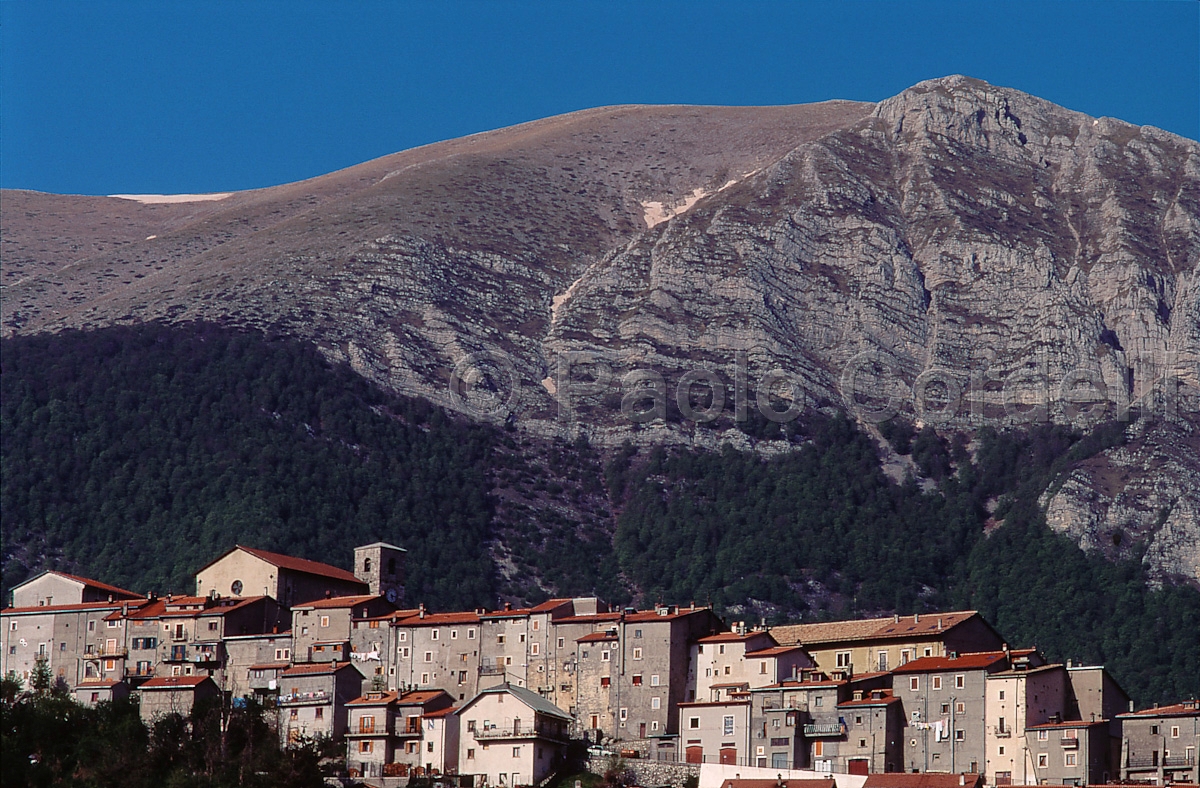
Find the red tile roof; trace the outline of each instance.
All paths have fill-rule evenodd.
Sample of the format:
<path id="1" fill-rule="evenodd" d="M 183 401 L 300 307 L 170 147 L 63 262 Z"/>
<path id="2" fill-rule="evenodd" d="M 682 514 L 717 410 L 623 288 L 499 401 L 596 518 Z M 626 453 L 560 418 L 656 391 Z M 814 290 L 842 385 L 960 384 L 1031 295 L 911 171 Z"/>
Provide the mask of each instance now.
<path id="1" fill-rule="evenodd" d="M 711 707 L 733 705 L 748 705 L 752 702 L 748 700 L 729 700 L 727 701 L 704 701 L 682 702 L 677 704 L 680 708 L 687 707 Z"/>
<path id="2" fill-rule="evenodd" d="M 964 774 L 912 773 L 893 772 L 872 774 L 868 775 L 862 788 L 979 788 L 982 784 L 983 777 L 979 774 L 968 773 Z"/>
<path id="3" fill-rule="evenodd" d="M 932 613 L 901 617 L 898 622 L 895 617 L 777 626 L 770 630 L 779 642 L 811 645 L 852 641 L 870 641 L 884 639 L 893 639 L 929 635 L 939 635 L 978 615 L 976 611 L 955 611 L 943 613 Z"/>
<path id="4" fill-rule="evenodd" d="M 435 626 L 457 624 L 480 623 L 480 616 L 472 612 L 454 612 L 452 613 L 440 613 L 434 614 L 426 613 L 423 618 L 419 614 L 396 620 L 395 626 Z"/>
<path id="5" fill-rule="evenodd" d="M 293 609 L 343 609 L 350 608 L 356 605 L 368 603 L 381 598 L 380 595 L 369 595 L 343 596 L 317 600 L 293 606 Z"/>
<path id="6" fill-rule="evenodd" d="M 1089 721 L 1075 720 L 1070 720 L 1032 725 L 1027 725 L 1025 730 L 1032 730 L 1043 729 L 1047 730 L 1062 729 L 1075 729 L 1091 727 L 1095 725 L 1107 724 L 1110 721 L 1106 719 L 1097 719 Z"/>
<path id="7" fill-rule="evenodd" d="M 752 631 L 747 633 L 729 632 L 724 632 L 700 638 L 696 641 L 699 643 L 715 643 L 742 642 L 769 634 L 762 631 Z"/>
<path id="8" fill-rule="evenodd" d="M 112 679 L 87 679 L 77 684 L 77 689 L 94 688 L 110 688 L 122 682 Z"/>
<path id="9" fill-rule="evenodd" d="M 1118 718 L 1151 718 L 1161 716 L 1200 716 L 1200 703 L 1194 700 L 1181 703 L 1119 714 Z"/>
<path id="10" fill-rule="evenodd" d="M 120 610 L 125 604 L 132 608 L 142 606 L 140 602 L 136 604 L 130 601 L 116 600 L 112 602 L 98 602 L 55 605 L 18 607 L 11 607 L 0 610 L 4 615 L 45 614 L 110 610 Z"/>
<path id="11" fill-rule="evenodd" d="M 895 668 L 893 672 L 898 674 L 909 673 L 939 672 L 961 670 L 981 670 L 990 668 L 1005 661 L 1007 657 L 1006 653 L 1002 651 L 982 652 L 960 654 L 958 657 L 941 656 L 937 657 L 924 657 L 916 659 Z"/>
<path id="12" fill-rule="evenodd" d="M 397 696 L 397 692 L 393 691 L 379 693 L 378 692 L 357 698 L 346 703 L 347 706 L 371 706 L 388 705 L 396 701 Z"/>
<path id="13" fill-rule="evenodd" d="M 400 695 L 398 698 L 399 703 L 403 705 L 422 705 L 445 695 L 449 695 L 442 690 L 413 690 Z"/>
<path id="14" fill-rule="evenodd" d="M 621 613 L 601 613 L 570 616 L 558 619 L 556 623 L 560 625 L 569 624 L 590 624 L 616 622 L 621 619 Z"/>
<path id="15" fill-rule="evenodd" d="M 209 676 L 192 675 L 194 676 L 164 676 L 151 678 L 139 688 L 145 690 L 176 689 L 192 689 L 207 681 L 212 681 Z"/>
<path id="16" fill-rule="evenodd" d="M 577 638 L 577 642 L 584 643 L 617 641 L 618 637 L 615 633 L 607 632 L 596 632 Z"/>
<path id="17" fill-rule="evenodd" d="M 168 598 L 161 598 L 151 601 L 128 613 L 124 617 L 132 620 L 223 616 L 227 614 L 254 604 L 269 598 L 262 596 L 232 598 L 226 597 L 213 600 L 207 597 L 186 597 L 175 596 Z M 122 614 L 118 613 L 109 618 L 121 618 Z"/>
<path id="18" fill-rule="evenodd" d="M 310 675 L 327 675 L 335 673 L 347 668 L 353 668 L 349 662 L 335 662 L 331 663 L 305 663 L 293 665 L 282 672 L 282 677 L 292 677 Z"/>
<path id="19" fill-rule="evenodd" d="M 835 788 L 837 782 L 832 778 L 814 778 L 812 779 L 727 779 L 722 783 L 721 788 Z"/>
<path id="20" fill-rule="evenodd" d="M 530 608 L 531 612 L 536 613 L 540 613 L 549 612 L 558 607 L 572 602 L 572 599 L 567 598 L 565 599 L 551 599 Z"/>
<path id="21" fill-rule="evenodd" d="M 283 670 L 289 667 L 290 663 L 284 662 L 276 662 L 272 663 L 260 663 L 249 666 L 249 670 Z"/>
<path id="22" fill-rule="evenodd" d="M 427 712 L 422 716 L 429 718 L 439 718 L 451 715 L 458 711 L 459 707 L 451 706 L 446 708 L 434 711 Z"/>
<path id="23" fill-rule="evenodd" d="M 803 652 L 803 648 L 799 646 L 774 646 L 755 651 L 747 652 L 745 656 L 748 658 L 779 656 L 786 653 L 795 652 Z"/>
<path id="24" fill-rule="evenodd" d="M 82 583 L 86 586 L 116 595 L 121 595 L 131 599 L 144 598 L 144 595 L 134 592 L 109 584 L 86 577 L 74 575 L 59 571 L 52 570 L 48 573 L 55 574 Z"/>
<path id="25" fill-rule="evenodd" d="M 229 555 L 239 550 L 258 558 L 278 568 L 350 582 L 357 583 L 365 588 L 367 584 L 348 571 L 323 563 L 294 557 L 241 545 L 237 545 L 200 569 L 201 572 L 222 560 Z"/>
<path id="26" fill-rule="evenodd" d="M 864 697 L 859 700 L 849 700 L 837 704 L 839 708 L 848 707 L 863 707 L 887 705 L 900 702 L 899 698 L 893 696 L 890 690 L 883 690 L 879 698 L 871 697 L 871 693 L 864 693 Z"/>

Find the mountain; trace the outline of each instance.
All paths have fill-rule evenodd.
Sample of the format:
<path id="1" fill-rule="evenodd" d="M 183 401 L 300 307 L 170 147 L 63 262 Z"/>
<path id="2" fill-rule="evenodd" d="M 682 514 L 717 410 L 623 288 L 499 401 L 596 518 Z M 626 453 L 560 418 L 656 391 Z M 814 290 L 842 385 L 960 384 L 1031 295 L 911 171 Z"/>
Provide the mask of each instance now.
<path id="1" fill-rule="evenodd" d="M 1114 558 L 1143 557 L 1155 582 L 1200 577 L 1200 145 L 1161 130 L 1076 113 L 1023 93 L 960 76 L 924 82 L 876 105 L 841 101 L 790 107 L 613 107 L 585 111 L 407 151 L 307 181 L 210 199 L 174 202 L 5 191 L 1 197 L 4 336 L 155 321 L 208 321 L 304 339 L 380 386 L 545 438 L 586 436 L 600 448 L 633 444 L 787 450 L 776 428 L 745 436 L 758 388 L 776 411 L 834 407 L 851 412 L 872 433 L 893 414 L 970 438 L 983 426 L 1127 420 L 1131 443 L 1107 449 L 1054 484 L 1043 500 L 1049 523 L 1088 549 Z M 692 411 L 712 404 L 718 387 L 726 405 L 712 422 L 683 418 L 678 401 Z M 897 478 L 913 466 L 903 455 L 889 454 Z"/>

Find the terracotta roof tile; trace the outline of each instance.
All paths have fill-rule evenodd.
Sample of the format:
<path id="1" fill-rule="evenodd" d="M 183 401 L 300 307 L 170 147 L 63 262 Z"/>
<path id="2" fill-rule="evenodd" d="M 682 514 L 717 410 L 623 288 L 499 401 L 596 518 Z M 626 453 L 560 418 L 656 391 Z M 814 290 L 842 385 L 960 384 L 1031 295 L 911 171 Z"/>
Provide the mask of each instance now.
<path id="1" fill-rule="evenodd" d="M 606 642 L 617 641 L 618 637 L 615 633 L 607 632 L 593 632 L 577 639 L 578 643 Z"/>
<path id="2" fill-rule="evenodd" d="M 893 672 L 898 674 L 948 671 L 961 670 L 977 670 L 986 669 L 1005 662 L 1007 656 L 1004 651 L 988 652 L 965 653 L 955 657 L 942 656 L 938 657 L 922 657 L 895 668 Z"/>
<path id="3" fill-rule="evenodd" d="M 789 625 L 774 627 L 769 630 L 780 643 L 804 645 L 900 638 L 943 633 L 977 615 L 977 611 L 953 611 L 944 613 L 930 613 L 917 616 L 905 616 L 896 621 L 895 617 Z"/>
<path id="4" fill-rule="evenodd" d="M 194 675 L 192 676 L 169 676 L 155 677 L 142 684 L 140 689 L 144 690 L 177 689 L 192 689 L 207 681 L 212 681 L 210 677 Z"/>
<path id="5" fill-rule="evenodd" d="M 331 578 L 359 584 L 363 586 L 368 585 L 348 571 L 323 563 L 294 557 L 239 545 L 234 549 L 240 549 L 273 565 L 283 569 Z"/>
<path id="6" fill-rule="evenodd" d="M 721 788 L 835 788 L 836 784 L 835 780 L 831 778 L 814 778 L 810 779 L 727 779 L 721 784 Z"/>
<path id="7" fill-rule="evenodd" d="M 341 609 L 350 608 L 356 605 L 368 603 L 381 598 L 380 595 L 369 595 L 343 596 L 317 600 L 293 606 L 293 609 Z"/>
<path id="8" fill-rule="evenodd" d="M 117 595 L 121 595 L 130 599 L 145 598 L 145 596 L 122 588 L 93 579 L 54 570 L 52 570 L 48 573 L 55 574 L 82 583 L 86 586 Z"/>
<path id="9" fill-rule="evenodd" d="M 293 665 L 282 672 L 282 677 L 293 677 L 309 675 L 329 675 L 340 671 L 347 668 L 352 668 L 351 664 L 347 662 L 337 662 L 333 663 L 305 663 Z"/>
<path id="10" fill-rule="evenodd" d="M 862 788 L 977 788 L 982 785 L 982 775 L 970 773 L 963 774 L 911 773 L 892 772 L 869 774 Z"/>
<path id="11" fill-rule="evenodd" d="M 435 626 L 455 624 L 480 623 L 480 616 L 472 612 L 453 612 L 451 613 L 438 613 L 434 614 L 426 613 L 423 618 L 419 614 L 396 620 L 395 625 L 408 627 L 417 626 Z"/>
<path id="12" fill-rule="evenodd" d="M 1181 703 L 1119 714 L 1117 718 L 1151 718 L 1161 716 L 1200 716 L 1200 703 L 1194 700 Z"/>

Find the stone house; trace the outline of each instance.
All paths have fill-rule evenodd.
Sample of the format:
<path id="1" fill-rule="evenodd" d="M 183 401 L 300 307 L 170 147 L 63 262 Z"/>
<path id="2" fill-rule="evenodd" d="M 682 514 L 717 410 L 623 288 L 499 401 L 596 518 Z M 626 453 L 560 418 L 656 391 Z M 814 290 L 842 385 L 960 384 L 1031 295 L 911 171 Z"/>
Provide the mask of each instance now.
<path id="1" fill-rule="evenodd" d="M 819 668 L 828 671 L 839 670 L 853 673 L 886 672 L 913 659 L 961 653 L 1001 650 L 1004 645 L 1002 638 L 976 611 L 955 611 L 944 613 L 920 614 L 911 616 L 791 625 L 770 628 L 770 632 L 781 645 L 801 645 Z"/>
<path id="2" fill-rule="evenodd" d="M 755 764 L 751 759 L 751 701 L 747 698 L 714 702 L 708 701 L 683 702 L 678 705 L 680 741 L 686 763 L 713 763 L 749 766 Z"/>
<path id="3" fill-rule="evenodd" d="M 690 648 L 689 698 L 697 700 L 719 700 L 713 693 L 714 689 L 727 689 L 732 686 L 759 687 L 772 685 L 789 678 L 795 678 L 802 669 L 810 668 L 815 665 L 802 648 L 795 646 L 780 646 L 766 630 L 748 631 L 740 621 L 733 631 L 714 634 L 699 639 Z"/>
<path id="4" fill-rule="evenodd" d="M 42 572 L 12 588 L 12 607 L 31 607 L 80 604 L 97 602 L 130 601 L 144 599 L 143 595 L 92 579 L 57 571 L 50 570 Z"/>
<path id="5" fill-rule="evenodd" d="M 1200 703 L 1194 699 L 1177 704 L 1118 714 L 1122 739 L 1119 764 L 1121 781 L 1152 781 L 1161 786 L 1171 782 L 1200 783 Z"/>
<path id="6" fill-rule="evenodd" d="M 120 700 L 128 697 L 130 693 L 130 686 L 127 682 L 111 678 L 82 681 L 75 689 L 74 694 L 76 701 L 83 705 L 93 706 L 99 703 Z"/>
<path id="7" fill-rule="evenodd" d="M 392 624 L 392 646 L 389 657 L 393 660 L 388 669 L 388 688 L 394 690 L 443 688 L 459 701 L 472 697 L 479 688 L 481 663 L 480 616 L 475 612 L 432 614 L 421 608 L 416 615 L 395 619 Z"/>
<path id="8" fill-rule="evenodd" d="M 126 660 L 128 655 L 125 624 L 121 616 L 122 611 L 133 610 L 146 603 L 145 599 L 12 607 L 0 611 L 0 674 L 13 673 L 27 682 L 38 659 L 45 659 L 53 676 L 73 688 L 86 680 L 123 680 L 127 672 Z M 49 594 L 56 599 L 61 594 Z"/>
<path id="9" fill-rule="evenodd" d="M 902 762 L 904 726 L 903 709 L 900 699 L 887 689 L 853 690 L 851 698 L 838 704 L 839 718 L 845 722 L 846 738 L 833 768 L 835 772 L 864 775 L 871 773 L 900 771 Z"/>
<path id="10" fill-rule="evenodd" d="M 1070 692 L 1066 668 L 1060 664 L 1036 666 L 1029 660 L 1013 659 L 1010 669 L 989 674 L 986 681 L 985 725 L 986 758 L 984 764 L 985 781 L 991 785 L 1035 785 L 1035 775 L 1026 737 L 1026 728 L 1062 719 L 1069 700 Z"/>
<path id="11" fill-rule="evenodd" d="M 292 661 L 297 662 L 325 662 L 350 660 L 354 644 L 354 623 L 359 619 L 378 619 L 394 612 L 397 606 L 378 595 L 357 595 L 353 596 L 334 597 L 304 603 L 293 607 L 291 625 L 292 639 Z"/>
<path id="12" fill-rule="evenodd" d="M 867 776 L 861 788 L 983 788 L 983 776 L 978 773 L 961 773 L 953 774 L 893 772 L 891 773 L 872 773 Z"/>
<path id="13" fill-rule="evenodd" d="M 402 693 L 371 691 L 347 703 L 348 723 L 346 734 L 348 768 L 354 770 L 354 776 L 369 777 L 394 776 L 416 776 L 443 770 L 443 763 L 434 761 L 434 748 L 425 741 L 425 717 L 429 714 L 451 708 L 453 699 L 442 690 L 419 690 Z"/>
<path id="14" fill-rule="evenodd" d="M 278 666 L 287 667 L 291 660 L 291 631 L 244 635 L 227 635 L 222 639 L 225 651 L 224 689 L 236 697 L 249 693 L 261 694 L 275 694 L 277 687 L 268 687 L 270 680 L 278 678 Z M 263 668 L 275 668 L 274 672 Z"/>
<path id="15" fill-rule="evenodd" d="M 369 581 L 348 571 L 323 563 L 238 545 L 203 567 L 196 573 L 197 595 L 203 597 L 214 595 L 237 597 L 250 596 L 269 596 L 288 608 L 303 603 L 334 596 L 365 595 L 369 593 Z"/>
<path id="16" fill-rule="evenodd" d="M 1102 718 L 1092 722 L 1073 721 L 1063 722 L 1053 721 L 1048 723 L 1027 726 L 1025 730 L 1026 748 L 1030 755 L 1032 774 L 1031 784 L 1044 785 L 1095 785 L 1107 783 L 1113 773 L 1111 767 L 1108 722 Z"/>
<path id="17" fill-rule="evenodd" d="M 293 665 L 280 672 L 278 680 L 279 692 L 277 701 L 280 717 L 280 736 L 285 743 L 295 741 L 302 737 L 329 738 L 339 742 L 344 736 L 348 723 L 348 702 L 363 695 L 364 677 L 355 666 L 345 663 L 309 663 Z"/>
<path id="18" fill-rule="evenodd" d="M 570 733 L 572 717 L 539 695 L 527 689 L 508 684 L 483 689 L 459 709 L 459 774 L 474 776 L 476 784 L 518 786 L 538 784 L 561 764 Z"/>
<path id="19" fill-rule="evenodd" d="M 147 725 L 151 725 L 162 716 L 170 714 L 190 715 L 195 705 L 207 701 L 217 701 L 221 695 L 220 689 L 209 676 L 156 676 L 143 683 L 138 690 L 140 701 L 140 716 Z"/>
<path id="20" fill-rule="evenodd" d="M 1003 651 L 984 652 L 919 658 L 898 667 L 893 671 L 893 693 L 901 700 L 906 721 L 902 769 L 911 772 L 979 773 L 986 758 L 986 714 L 987 676 L 1008 669 L 1010 665 L 1010 653 Z M 1032 650 L 1010 652 L 1019 657 L 1040 660 Z"/>

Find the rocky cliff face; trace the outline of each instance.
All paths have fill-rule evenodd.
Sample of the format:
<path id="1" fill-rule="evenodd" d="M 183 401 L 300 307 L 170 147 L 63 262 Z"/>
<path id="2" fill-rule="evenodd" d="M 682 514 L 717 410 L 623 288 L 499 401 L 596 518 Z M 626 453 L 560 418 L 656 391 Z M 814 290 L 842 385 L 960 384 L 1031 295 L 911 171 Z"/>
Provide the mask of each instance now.
<path id="1" fill-rule="evenodd" d="M 121 200 L 4 193 L 4 330 L 6 334 L 156 319 L 211 319 L 303 336 L 381 385 L 547 436 L 588 432 L 594 440 L 715 444 L 744 437 L 730 428 L 761 396 L 764 409 L 837 405 L 873 422 L 899 412 L 955 430 L 1043 419 L 1086 423 L 1125 412 L 1154 413 L 1127 446 L 1073 472 L 1046 502 L 1052 524 L 1107 554 L 1141 540 L 1161 574 L 1199 578 L 1197 394 L 1200 389 L 1200 144 L 1151 128 L 1084 116 L 1016 91 L 955 76 L 920 84 L 875 106 L 843 102 L 783 108 L 632 107 L 594 110 L 410 151 L 311 181 L 199 203 L 144 205 Z"/>

